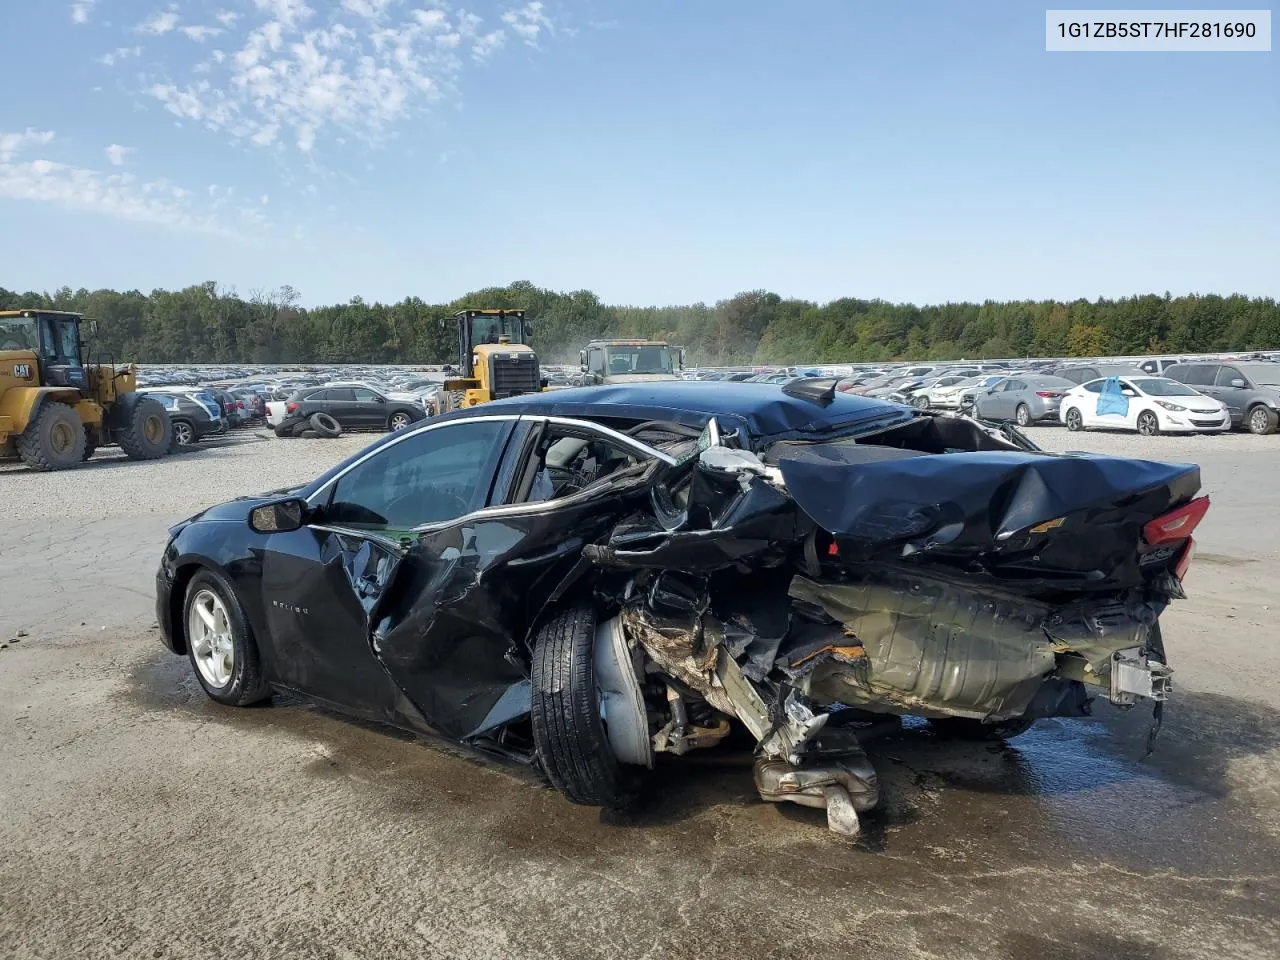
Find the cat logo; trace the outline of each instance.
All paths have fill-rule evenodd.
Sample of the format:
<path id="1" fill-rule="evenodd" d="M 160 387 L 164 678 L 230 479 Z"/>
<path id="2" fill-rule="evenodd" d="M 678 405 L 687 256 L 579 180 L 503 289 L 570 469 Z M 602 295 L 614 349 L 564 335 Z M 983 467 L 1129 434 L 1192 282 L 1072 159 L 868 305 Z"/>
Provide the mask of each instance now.
<path id="1" fill-rule="evenodd" d="M 30 379 L 31 375 L 31 366 L 27 363 L 20 363 L 13 366 L 13 376 L 19 379 Z"/>

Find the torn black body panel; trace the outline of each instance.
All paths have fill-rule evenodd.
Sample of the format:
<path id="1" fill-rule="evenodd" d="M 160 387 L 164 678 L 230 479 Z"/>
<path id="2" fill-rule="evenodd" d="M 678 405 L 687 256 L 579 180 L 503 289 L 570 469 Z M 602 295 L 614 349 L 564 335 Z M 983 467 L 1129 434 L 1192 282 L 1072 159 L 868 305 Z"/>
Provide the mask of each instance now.
<path id="1" fill-rule="evenodd" d="M 1006 450 L 934 454 L 853 443 L 791 445 L 775 455 L 789 494 L 814 523 L 834 536 L 840 557 L 860 561 L 916 557 L 1039 591 L 1108 590 L 1136 586 L 1144 580 L 1136 547 L 1144 524 L 1194 495 L 1200 483 L 1198 466 L 1094 456 L 1055 456 Z"/>

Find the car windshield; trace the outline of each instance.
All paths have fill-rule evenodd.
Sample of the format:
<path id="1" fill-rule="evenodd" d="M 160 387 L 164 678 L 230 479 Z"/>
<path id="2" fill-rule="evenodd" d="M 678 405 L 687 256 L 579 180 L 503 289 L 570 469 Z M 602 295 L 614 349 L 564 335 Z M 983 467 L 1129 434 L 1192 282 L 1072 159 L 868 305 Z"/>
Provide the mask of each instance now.
<path id="1" fill-rule="evenodd" d="M 36 350 L 38 346 L 37 320 L 32 317 L 9 317 L 0 319 L 0 350 Z"/>
<path id="2" fill-rule="evenodd" d="M 1131 382 L 1143 393 L 1150 396 L 1191 396 L 1198 395 L 1197 391 L 1179 382 L 1167 379 L 1136 379 Z"/>
<path id="3" fill-rule="evenodd" d="M 669 374 L 673 372 L 673 366 L 670 349 L 664 346 L 648 345 L 611 345 L 607 348 L 608 362 L 608 373 L 613 374 Z"/>

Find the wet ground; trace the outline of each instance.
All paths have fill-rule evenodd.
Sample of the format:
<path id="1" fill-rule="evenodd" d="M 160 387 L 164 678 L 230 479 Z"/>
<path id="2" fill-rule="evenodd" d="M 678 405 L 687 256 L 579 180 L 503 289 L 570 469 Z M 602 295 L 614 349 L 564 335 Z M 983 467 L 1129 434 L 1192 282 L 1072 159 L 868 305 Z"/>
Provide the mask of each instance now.
<path id="1" fill-rule="evenodd" d="M 247 711 L 220 707 L 204 698 L 185 660 L 164 654 L 151 624 L 150 579 L 168 517 L 144 515 L 126 501 L 113 514 L 57 526 L 35 517 L 0 526 L 0 640 L 28 631 L 0 654 L 0 957 L 781 957 L 1111 958 L 1270 958 L 1280 956 L 1280 743 L 1274 527 L 1246 504 L 1266 505 L 1280 458 L 1280 444 L 1242 445 L 1265 437 L 1182 441 L 1167 458 L 1201 460 L 1207 488 L 1232 508 L 1211 513 L 1189 584 L 1193 597 L 1170 611 L 1165 630 L 1178 685 L 1153 755 L 1143 758 L 1151 713 L 1099 706 L 1093 719 L 1043 722 L 1006 746 L 941 741 L 923 724 L 910 723 L 867 744 L 881 775 L 884 802 L 853 844 L 827 833 L 822 812 L 764 804 L 754 795 L 747 753 L 729 748 L 667 763 L 657 771 L 653 800 L 625 818 L 570 805 L 525 772 L 469 758 L 431 741 L 345 719 L 292 698 Z M 74 580 L 63 589 L 48 584 L 60 570 Z M 0 497 L 21 491 L 14 476 Z M 1119 441 L 1089 438 L 1097 449 Z"/>

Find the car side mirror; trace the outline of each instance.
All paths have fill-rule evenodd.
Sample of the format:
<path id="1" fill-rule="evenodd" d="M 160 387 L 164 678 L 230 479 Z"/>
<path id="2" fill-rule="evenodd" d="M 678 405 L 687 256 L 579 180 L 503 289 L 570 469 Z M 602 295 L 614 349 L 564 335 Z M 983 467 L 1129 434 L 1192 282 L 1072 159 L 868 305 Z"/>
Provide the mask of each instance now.
<path id="1" fill-rule="evenodd" d="M 587 369 L 587 358 L 585 350 L 579 350 L 580 366 L 580 370 L 585 372 Z"/>
<path id="2" fill-rule="evenodd" d="M 289 532 L 300 529 L 303 525 L 307 507 L 303 500 L 295 498 L 267 504 L 253 509 L 249 516 L 249 525 L 255 532 L 262 533 Z"/>
<path id="3" fill-rule="evenodd" d="M 1242 379 L 1233 379 L 1231 382 L 1231 386 L 1235 388 L 1245 388 L 1247 383 Z"/>
<path id="4" fill-rule="evenodd" d="M 386 398 L 381 396 L 375 396 L 375 402 L 380 404 L 384 404 L 388 402 Z"/>

